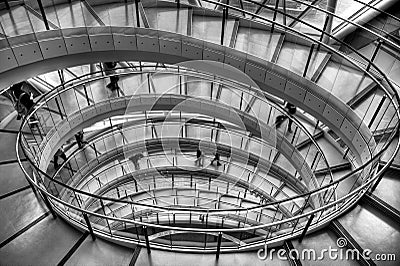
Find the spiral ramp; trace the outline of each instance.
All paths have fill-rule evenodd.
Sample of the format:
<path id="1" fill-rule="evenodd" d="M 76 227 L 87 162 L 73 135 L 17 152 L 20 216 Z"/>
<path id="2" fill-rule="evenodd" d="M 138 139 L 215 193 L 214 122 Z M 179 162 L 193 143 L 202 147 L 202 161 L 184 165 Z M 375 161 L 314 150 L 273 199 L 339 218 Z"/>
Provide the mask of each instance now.
<path id="1" fill-rule="evenodd" d="M 398 265 L 400 237 L 400 159 L 398 149 L 400 62 L 400 5 L 394 1 L 355 1 L 350 5 L 342 1 L 310 1 L 101 1 L 26 0 L 0 2 L 0 140 L 0 265 L 340 265 Z M 33 130 L 27 120 L 16 120 L 17 114 L 7 92 L 12 84 L 26 80 L 38 108 L 30 112 L 38 118 L 39 126 Z M 342 250 L 372 251 L 369 257 L 332 259 L 327 256 L 317 260 L 287 256 L 290 250 L 314 249 L 318 254 L 329 247 L 338 248 L 339 239 L 346 242 Z M 293 131 L 289 133 L 287 122 L 275 130 L 274 123 L 277 115 L 286 113 L 282 106 L 284 100 L 297 105 L 297 113 L 290 117 Z M 265 260 L 257 258 L 257 250 L 265 244 L 272 248 L 286 250 L 285 260 L 275 253 Z M 61 144 L 65 144 L 68 160 L 58 170 L 53 167 L 53 155 Z M 74 141 L 74 133 L 84 130 L 88 144 L 80 150 Z M 111 91 L 106 88 L 110 76 L 117 74 L 119 78 L 119 90 Z M 194 165 L 196 146 L 205 151 L 204 166 Z M 111 74 L 104 70 L 102 62 L 118 61 L 116 70 Z M 215 151 L 220 151 L 222 166 L 209 165 Z M 383 261 L 370 259 L 380 254 L 392 254 L 398 259 Z M 137 169 L 128 158 L 139 152 L 143 154 Z"/>

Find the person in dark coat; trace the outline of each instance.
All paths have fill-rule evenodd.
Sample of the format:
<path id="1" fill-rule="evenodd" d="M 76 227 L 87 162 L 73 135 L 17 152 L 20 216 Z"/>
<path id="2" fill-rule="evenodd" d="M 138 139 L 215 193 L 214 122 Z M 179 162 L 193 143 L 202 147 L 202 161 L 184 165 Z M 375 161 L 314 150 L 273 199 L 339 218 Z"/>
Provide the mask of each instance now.
<path id="1" fill-rule="evenodd" d="M 279 128 L 286 119 L 288 119 L 288 116 L 283 114 L 276 117 L 276 123 L 275 121 L 276 128 Z M 296 113 L 296 109 L 295 105 L 291 104 L 292 103 L 287 102 L 285 106 L 285 110 L 286 108 L 289 114 L 293 115 Z M 288 125 L 288 131 L 291 132 L 292 132 L 292 128 L 293 121 L 290 119 L 289 118 Z"/>
<path id="2" fill-rule="evenodd" d="M 30 93 L 27 92 L 22 89 L 24 85 L 25 82 L 21 82 L 16 84 L 15 84 L 10 87 L 10 91 L 15 104 L 15 108 L 18 114 L 17 119 L 18 120 L 19 120 L 27 114 L 34 105 L 34 102 L 32 98 Z"/>
<path id="3" fill-rule="evenodd" d="M 141 153 L 137 153 L 139 154 L 136 154 L 129 158 L 130 161 L 134 164 L 135 168 L 135 170 L 140 170 L 139 160 L 143 158 L 145 156 Z"/>
<path id="4" fill-rule="evenodd" d="M 220 154 L 217 152 L 216 152 L 214 157 L 212 161 L 211 160 L 211 164 L 212 166 L 215 161 L 217 162 L 217 166 L 220 166 L 221 165 L 220 160 Z"/>
<path id="5" fill-rule="evenodd" d="M 196 152 L 196 157 L 195 164 L 199 166 L 203 166 L 203 156 L 202 151 L 198 148 Z"/>
<path id="6" fill-rule="evenodd" d="M 88 144 L 88 142 L 84 140 L 84 135 L 83 131 L 79 131 L 79 132 L 75 134 L 75 138 L 78 146 L 81 150 L 84 146 L 84 145 Z"/>
<path id="7" fill-rule="evenodd" d="M 54 155 L 53 160 L 54 164 L 54 168 L 57 170 L 59 168 L 58 159 L 61 158 L 62 158 L 64 162 L 67 161 L 67 157 L 64 151 L 64 148 L 62 147 L 60 147 L 56 152 Z"/>
<path id="8" fill-rule="evenodd" d="M 115 62 L 104 62 L 103 65 L 103 69 L 104 67 L 105 74 L 110 75 L 115 73 L 115 69 L 117 65 L 117 63 Z M 106 87 L 110 89 L 112 91 L 120 89 L 118 84 L 119 78 L 119 76 L 117 75 L 113 75 L 111 76 L 110 77 L 110 82 Z"/>

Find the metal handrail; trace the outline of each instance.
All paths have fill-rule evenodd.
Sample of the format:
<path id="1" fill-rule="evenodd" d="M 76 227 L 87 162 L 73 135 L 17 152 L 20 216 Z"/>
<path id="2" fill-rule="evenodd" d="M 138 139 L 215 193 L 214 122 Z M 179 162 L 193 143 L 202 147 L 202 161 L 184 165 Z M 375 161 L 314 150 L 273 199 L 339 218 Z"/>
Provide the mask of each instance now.
<path id="1" fill-rule="evenodd" d="M 397 115 L 399 116 L 399 111 L 398 107 L 394 102 L 394 97 L 399 103 L 399 97 L 393 86 L 389 81 L 384 73 L 377 68 L 375 64 L 368 59 L 361 55 L 360 56 L 368 62 L 381 74 L 383 78 L 387 80 L 389 85 L 393 91 L 393 96 L 387 91 L 385 86 L 383 86 L 371 75 L 363 69 L 354 63 L 348 57 L 341 54 L 336 51 L 334 53 L 349 61 L 350 63 L 355 64 L 357 68 L 358 68 L 367 75 L 378 84 L 387 95 L 392 103 L 396 110 Z M 322 210 L 327 209 L 327 206 L 333 206 L 339 202 L 341 202 L 350 197 L 356 194 L 356 192 L 362 192 L 366 188 L 373 184 L 376 178 L 383 173 L 383 171 L 387 169 L 393 160 L 395 155 L 399 149 L 399 145 L 397 145 L 395 150 L 393 154 L 381 170 L 379 170 L 375 177 L 370 179 L 364 184 L 344 197 L 318 209 Z M 391 140 L 385 144 L 381 150 L 377 152 L 374 156 L 362 165 L 350 173 L 346 175 L 347 177 L 363 169 L 368 165 L 373 162 L 385 152 L 387 148 L 392 141 L 394 137 L 394 135 L 388 139 Z M 320 211 L 316 210 L 303 214 L 292 219 L 297 219 L 300 217 L 305 217 L 311 214 Z M 244 231 L 251 230 L 256 227 L 251 227 L 245 228 L 232 229 L 232 231 Z M 169 227 L 172 229 L 176 229 L 186 231 L 198 231 L 191 228 L 189 230 L 179 227 Z M 290 31 L 296 31 L 289 28 L 274 21 L 272 22 Z M 320 44 L 330 50 L 330 47 L 323 43 L 315 40 L 312 41 Z M 225 228 L 226 229 L 212 229 L 218 232 L 224 231 L 228 232 L 230 230 Z M 20 133 L 17 138 L 17 145 L 21 143 Z M 27 121 L 25 119 L 21 126 L 21 130 Z M 102 218 L 109 219 L 115 219 L 112 217 L 105 216 Z M 273 225 L 272 224 L 262 225 L 262 228 Z M 300 35 L 307 38 L 307 36 L 303 36 L 303 34 L 299 32 L 296 33 Z M 90 212 L 80 209 L 80 211 L 88 213 Z M 211 229 L 201 229 L 201 231 L 207 231 Z M 349 48 L 351 49 L 358 54 L 359 54 L 355 49 Z M 399 124 L 397 122 L 396 126 L 398 131 Z M 128 223 L 133 223 L 131 220 L 127 220 Z M 95 214 L 93 214 L 100 217 L 103 215 Z M 152 224 L 148 226 L 158 227 Z M 210 1 L 204 0 L 208 2 L 213 2 L 216 4 L 214 1 Z M 25 169 L 23 169 L 24 173 L 27 175 Z M 40 188 L 39 188 L 42 192 L 47 193 Z M 257 208 L 262 208 L 262 206 L 257 206 Z M 342 180 L 345 178 L 343 177 L 338 180 Z M 59 202 L 63 202 L 56 199 L 55 200 Z M 285 14 L 286 17 L 291 15 Z M 163 229 L 168 227 L 162 226 Z M 278 9 L 277 12 L 282 13 Z M 343 44 L 348 46 L 346 43 L 341 43 Z M 17 148 L 17 150 L 17 156 L 19 153 Z M 48 195 L 53 199 L 52 195 Z M 135 222 L 135 223 L 140 224 L 140 222 Z M 252 15 L 257 16 L 256 13 Z M 275 222 L 279 225 L 281 223 Z M 326 187 L 332 184 L 330 184 L 325 186 Z M 246 12 L 248 11 L 242 10 L 240 10 Z M 326 33 L 322 34 L 330 35 Z M 125 221 L 122 218 L 121 221 Z M 142 225 L 148 225 L 147 223 Z M 377 33 L 372 33 L 375 35 Z M 223 6 L 226 4 L 222 4 Z M 270 22 L 273 20 L 269 20 Z M 75 207 L 69 206 L 73 208 Z"/>
<path id="2" fill-rule="evenodd" d="M 363 168 L 368 164 L 377 158 L 371 158 L 367 163 L 363 165 L 364 167 L 360 167 L 352 172 L 330 184 L 320 187 L 320 189 L 306 193 L 303 194 L 286 200 L 283 200 L 272 203 L 261 205 L 256 207 L 248 208 L 245 210 L 249 210 L 256 209 L 266 207 L 270 205 L 273 205 L 277 203 L 282 203 L 288 201 L 288 200 L 297 198 L 311 195 L 311 193 L 317 191 L 321 191 L 326 188 L 340 182 L 342 180 L 348 177 L 353 173 Z M 152 208 L 158 209 L 156 208 L 165 209 L 170 211 L 174 211 L 174 209 L 168 208 L 156 207 L 152 206 Z M 176 210 L 179 211 L 193 211 L 193 209 L 188 209 L 180 208 Z M 105 200 L 114 200 L 116 199 L 104 198 L 98 197 Z M 244 209 L 236 209 L 233 211 L 243 211 Z M 384 150 L 383 148 L 377 155 L 380 155 Z M 211 210 L 210 210 L 206 213 L 211 213 L 215 211 Z M 80 191 L 76 190 L 76 192 L 79 192 L 85 194 L 83 191 Z M 36 106 L 35 111 L 39 108 L 37 107 Z M 129 202 L 123 201 L 124 202 L 128 203 Z M 124 73 L 120 73 L 118 74 L 122 74 Z M 66 88 L 64 89 L 68 89 L 70 88 Z M 94 195 L 90 195 L 88 196 L 92 196 Z M 218 212 L 220 211 L 216 211 L 214 212 Z M 24 148 L 23 151 L 25 151 Z"/>
<path id="3" fill-rule="evenodd" d="M 79 192 L 88 196 L 93 196 L 99 199 L 106 200 L 114 200 L 120 202 L 119 200 L 109 198 L 97 195 L 93 195 L 84 191 L 81 191 L 67 185 L 57 180 L 53 179 L 45 172 L 41 169 L 36 166 L 27 155 L 25 149 L 22 149 L 27 159 L 36 169 L 38 171 L 45 176 L 58 184 L 67 187 L 75 192 Z M 319 150 L 322 155 L 324 155 L 318 144 L 315 139 L 295 117 L 291 117 L 297 125 L 299 127 L 303 129 L 308 136 L 314 143 L 314 144 Z M 21 125 L 21 129 L 23 128 L 31 116 L 44 105 L 45 102 L 41 102 L 35 106 L 34 110 L 25 117 L 23 122 Z M 50 91 L 44 95 L 39 99 L 39 103 L 44 97 L 46 100 L 50 100 L 57 96 L 60 91 L 54 90 Z M 175 210 L 171 208 L 167 208 L 160 206 L 146 205 L 138 203 L 133 204 L 144 206 L 155 209 L 168 210 Z M 76 86 L 80 86 L 85 82 L 81 82 L 83 83 L 76 84 L 72 87 L 65 87 L 61 85 L 58 87 L 64 87 L 61 92 L 61 93 Z M 177 210 L 182 211 L 193 211 L 193 208 L 187 209 L 181 208 L 177 208 Z M 90 81 L 91 80 L 95 80 L 107 77 L 108 76 L 101 76 L 99 77 L 91 77 Z M 249 208 L 240 208 L 242 209 L 223 210 L 226 211 L 233 211 L 246 210 Z M 283 112 L 287 112 L 280 106 L 276 104 L 275 108 L 279 109 Z M 332 175 L 330 167 L 325 158 L 325 162 L 328 167 L 329 174 Z M 46 99 L 47 94 L 50 94 L 53 93 L 55 94 Z M 130 73 L 118 73 L 118 75 L 127 75 Z M 208 212 L 218 212 L 221 210 L 210 210 Z M 211 76 L 210 74 L 204 73 L 200 73 L 206 76 Z M 265 207 L 273 204 L 269 203 L 264 206 Z M 317 189 L 310 191 L 311 192 L 319 191 Z M 72 82 L 77 79 L 73 79 L 68 82 Z M 122 202 L 129 203 L 126 201 L 120 201 Z M 86 75 L 94 75 L 92 73 Z M 186 71 L 190 71 L 187 68 Z M 101 74 L 101 71 L 97 72 Z M 220 76 L 218 79 L 222 79 Z M 183 67 L 178 67 L 181 69 Z M 329 184 L 336 183 L 333 182 Z M 203 209 L 199 211 L 204 211 Z M 194 73 L 198 73 L 197 71 Z"/>

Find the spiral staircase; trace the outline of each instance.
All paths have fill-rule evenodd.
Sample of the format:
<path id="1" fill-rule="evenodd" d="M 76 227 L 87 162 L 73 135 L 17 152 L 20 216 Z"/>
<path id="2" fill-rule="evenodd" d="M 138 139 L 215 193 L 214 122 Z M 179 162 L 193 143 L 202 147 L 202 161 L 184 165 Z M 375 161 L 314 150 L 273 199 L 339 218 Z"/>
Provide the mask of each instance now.
<path id="1" fill-rule="evenodd" d="M 196 0 L 181 1 L 23 0 L 0 2 L 0 148 L 0 210 L 0 265 L 269 265 L 398 265 L 400 234 L 399 131 L 400 37 L 400 4 L 395 1 L 271 1 L 233 0 L 228 1 Z M 373 251 L 369 256 L 335 259 L 324 257 L 318 260 L 289 256 L 291 250 L 314 249 L 317 254 L 329 247 L 338 248 L 339 240 L 345 241 L 342 250 Z M 26 87 L 34 96 L 35 106 L 23 120 L 16 120 L 17 114 L 9 98 L 9 86 L 27 80 Z M 287 251 L 283 260 L 276 252 L 264 261 L 257 257 L 257 251 L 266 246 Z M 54 155 L 61 146 L 65 148 L 66 159 L 58 169 L 53 166 Z M 77 145 L 74 135 L 83 130 L 87 143 L 83 148 Z M 119 89 L 111 90 L 106 87 L 112 76 L 119 76 Z M 283 106 L 286 101 L 297 106 L 297 113 L 291 116 Z M 119 62 L 114 70 L 106 71 L 103 62 Z M 196 162 L 197 147 L 204 153 L 203 165 Z M 221 155 L 220 166 L 211 163 L 216 151 Z M 278 128 L 275 122 L 280 114 L 288 119 Z M 392 254 L 391 260 L 376 260 L 380 254 Z M 38 123 L 31 124 L 29 117 L 37 119 Z"/>

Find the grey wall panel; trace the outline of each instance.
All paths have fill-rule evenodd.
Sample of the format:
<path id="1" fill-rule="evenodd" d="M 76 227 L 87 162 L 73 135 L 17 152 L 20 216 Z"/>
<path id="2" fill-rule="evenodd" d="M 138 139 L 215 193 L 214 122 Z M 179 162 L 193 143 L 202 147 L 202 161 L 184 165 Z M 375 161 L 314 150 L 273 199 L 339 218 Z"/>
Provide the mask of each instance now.
<path id="1" fill-rule="evenodd" d="M 166 54 L 181 56 L 182 52 L 181 42 L 169 39 L 159 39 L 160 45 L 160 52 Z"/>
<path id="2" fill-rule="evenodd" d="M 30 44 L 26 44 L 19 46 L 13 47 L 13 50 L 17 61 L 20 66 L 43 60 L 43 57 L 39 46 L 38 43 L 28 43 Z"/>
<path id="3" fill-rule="evenodd" d="M 191 45 L 190 43 L 184 42 L 183 41 L 182 48 L 182 56 L 190 59 L 199 60 L 203 59 L 203 48 L 196 45 Z"/>
<path id="4" fill-rule="evenodd" d="M 90 42 L 91 47 L 93 51 L 106 51 L 113 50 L 115 49 L 113 40 L 112 35 L 108 34 L 109 35 L 91 35 L 89 36 Z"/>
<path id="5" fill-rule="evenodd" d="M 58 39 L 54 39 L 39 41 L 39 45 L 40 45 L 43 56 L 46 59 L 61 56 L 67 55 L 67 51 L 66 46 L 64 42 L 64 39 L 60 38 Z"/>
<path id="6" fill-rule="evenodd" d="M 306 93 L 306 90 L 291 82 L 287 82 L 286 85 L 285 90 L 285 94 L 292 98 L 295 102 L 304 102 L 305 97 Z"/>
<path id="7" fill-rule="evenodd" d="M 245 69 L 245 73 L 251 77 L 252 79 L 264 82 L 266 74 L 266 70 L 265 69 L 258 66 L 254 65 L 250 63 L 246 63 Z"/>
<path id="8" fill-rule="evenodd" d="M 353 140 L 354 137 L 357 130 L 356 129 L 346 117 L 343 122 L 340 128 L 341 131 L 346 135 L 349 140 Z"/>
<path id="9" fill-rule="evenodd" d="M 116 50 L 137 50 L 136 36 L 134 35 L 127 35 L 113 34 L 113 36 L 114 46 Z"/>
<path id="10" fill-rule="evenodd" d="M 275 88 L 275 89 L 283 92 L 285 88 L 286 84 L 286 79 L 273 73 L 267 71 L 265 82 L 268 86 Z"/>
<path id="11" fill-rule="evenodd" d="M 18 67 L 18 64 L 16 58 L 15 58 L 12 50 L 7 48 L 5 49 L 0 50 L 0 63 L 1 61 L 0 68 L 0 72 L 4 72 L 11 69 Z"/>
<path id="12" fill-rule="evenodd" d="M 322 100 L 311 93 L 309 92 L 307 92 L 304 100 L 304 104 L 308 106 L 314 110 L 319 113 L 323 113 L 324 109 L 325 109 L 326 103 Z"/>
<path id="13" fill-rule="evenodd" d="M 70 54 L 75 54 L 87 52 L 90 52 L 91 50 L 89 39 L 89 37 L 87 36 L 74 36 L 70 37 L 65 37 L 65 44 L 69 55 Z"/>
<path id="14" fill-rule="evenodd" d="M 227 55 L 225 57 L 225 63 L 237 68 L 244 72 L 245 68 L 245 61 L 241 60 L 240 58 Z"/>
<path id="15" fill-rule="evenodd" d="M 323 114 L 323 116 L 335 126 L 335 127 L 340 128 L 343 122 L 344 118 L 342 115 L 341 115 L 329 105 L 327 104 L 325 107 Z"/>
<path id="16" fill-rule="evenodd" d="M 224 58 L 225 58 L 224 54 L 219 52 L 215 50 L 209 49 L 204 49 L 203 54 L 203 60 L 207 60 L 220 62 L 224 62 Z"/>
<path id="17" fill-rule="evenodd" d="M 137 46 L 139 51 L 154 52 L 158 52 L 160 51 L 159 44 L 159 40 L 157 37 L 153 37 L 147 36 L 137 35 Z"/>

